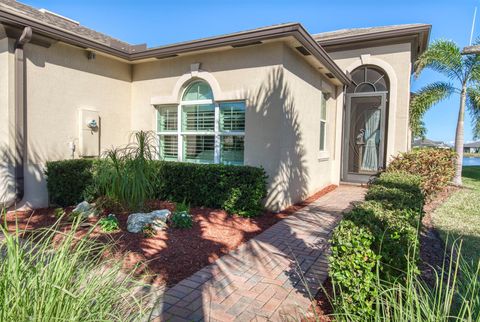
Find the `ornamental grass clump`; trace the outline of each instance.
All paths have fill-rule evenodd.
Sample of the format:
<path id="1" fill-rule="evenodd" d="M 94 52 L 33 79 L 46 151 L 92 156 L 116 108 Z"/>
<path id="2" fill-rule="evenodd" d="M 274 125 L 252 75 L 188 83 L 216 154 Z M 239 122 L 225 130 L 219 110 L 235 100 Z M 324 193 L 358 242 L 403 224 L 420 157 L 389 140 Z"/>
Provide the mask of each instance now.
<path id="1" fill-rule="evenodd" d="M 1 232 L 5 235 L 0 245 L 0 321 L 129 321 L 142 319 L 145 296 L 135 292 L 137 285 L 130 274 L 122 273 L 119 261 L 106 260 L 103 255 L 110 247 L 96 243 L 89 238 L 89 234 L 79 237 L 75 231 L 79 224 L 77 220 L 69 232 L 58 231 L 53 228 L 37 231 L 28 238 L 23 239 L 19 237 L 20 231 L 9 232 L 2 227 Z"/>
<path id="2" fill-rule="evenodd" d="M 94 171 L 94 183 L 89 189 L 89 194 L 99 197 L 104 196 L 110 198 L 114 201 L 119 203 L 129 210 L 141 210 L 147 200 L 155 198 L 157 194 L 155 189 L 158 185 L 158 172 L 154 162 L 157 154 L 156 141 L 155 135 L 151 132 L 140 131 L 133 134 L 134 140 L 130 144 L 123 148 L 112 149 L 106 152 L 106 160 L 98 163 Z"/>

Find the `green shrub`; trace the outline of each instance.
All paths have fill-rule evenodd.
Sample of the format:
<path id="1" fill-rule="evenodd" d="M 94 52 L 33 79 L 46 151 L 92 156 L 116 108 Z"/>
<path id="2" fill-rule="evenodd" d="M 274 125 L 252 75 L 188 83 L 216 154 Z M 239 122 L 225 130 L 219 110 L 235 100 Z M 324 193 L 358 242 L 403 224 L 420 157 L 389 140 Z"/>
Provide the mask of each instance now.
<path id="1" fill-rule="evenodd" d="M 420 177 L 418 176 L 403 172 L 394 172 L 382 173 L 370 186 L 365 197 L 366 200 L 373 200 L 380 201 L 386 205 L 393 209 L 411 209 L 422 212 L 424 201 L 424 197 L 420 186 L 422 181 Z"/>
<path id="2" fill-rule="evenodd" d="M 335 230 L 331 242 L 331 255 L 329 258 L 329 263 L 330 275 L 334 284 L 336 294 L 335 301 L 335 306 L 347 306 L 349 309 L 357 314 L 367 316 L 373 314 L 372 305 L 376 294 L 374 281 L 375 275 L 374 270 L 378 257 L 371 248 L 374 238 L 371 232 L 364 228 L 360 227 L 355 223 L 349 220 L 343 220 Z"/>
<path id="3" fill-rule="evenodd" d="M 396 171 L 401 171 L 420 176 L 422 180 L 421 188 L 428 200 L 437 193 L 445 188 L 453 179 L 455 171 L 455 166 L 454 164 L 456 156 L 455 152 L 448 149 L 436 149 L 431 148 L 427 149 L 416 149 L 409 152 L 400 154 L 392 160 L 387 168 L 387 172 Z"/>
<path id="4" fill-rule="evenodd" d="M 91 159 L 75 159 L 69 160 L 47 162 L 46 167 L 47 186 L 50 204 L 54 205 L 58 205 L 63 207 L 77 204 L 83 200 L 83 194 L 87 187 L 92 184 L 93 177 L 92 170 L 95 160 Z"/>
<path id="5" fill-rule="evenodd" d="M 108 197 L 110 204 L 118 203 L 127 208 L 140 208 L 146 199 L 167 199 L 177 202 L 184 201 L 193 206 L 201 206 L 224 209 L 230 213 L 248 217 L 257 216 L 262 209 L 262 202 L 266 195 L 266 183 L 267 177 L 264 170 L 257 167 L 214 164 L 202 164 L 160 161 L 153 160 L 151 143 L 140 143 L 151 139 L 143 138 L 137 138 L 137 143 L 133 143 L 123 150 L 112 150 L 107 154 L 107 158 L 93 162 L 92 160 L 76 160 L 49 162 L 51 171 L 47 171 L 48 189 L 55 202 L 63 206 L 73 205 L 84 199 L 91 201 L 100 197 Z M 83 179 L 78 178 L 79 166 L 83 166 L 83 171 L 88 177 Z M 71 192 L 70 187 L 75 188 Z"/>
<path id="6" fill-rule="evenodd" d="M 396 172 L 384 173 L 371 184 L 366 195 L 367 201 L 357 206 L 344 216 L 344 221 L 333 231 L 332 244 L 332 254 L 329 259 L 330 265 L 330 275 L 336 292 L 335 305 L 337 310 L 369 318 L 374 312 L 372 305 L 375 298 L 378 294 L 373 277 L 377 275 L 389 281 L 405 281 L 406 276 L 412 272 L 417 272 L 419 238 L 418 229 L 423 212 L 424 197 L 420 187 L 421 181 L 420 177 L 406 173 Z"/>
<path id="7" fill-rule="evenodd" d="M 381 203 L 377 201 L 368 201 L 352 209 L 350 213 L 346 214 L 345 219 L 349 220 L 359 227 L 365 228 L 372 233 L 373 237 L 371 248 L 375 254 L 379 255 L 380 265 L 379 269 L 382 277 L 386 279 L 400 277 L 404 277 L 408 269 L 408 264 L 417 263 L 418 259 L 418 228 L 420 217 L 420 212 L 409 209 L 388 209 Z"/>
<path id="8" fill-rule="evenodd" d="M 376 286 L 376 294 L 373 306 L 373 313 L 368 316 L 354 307 L 335 303 L 335 313 L 333 317 L 335 321 L 396 321 L 400 322 L 419 321 L 480 321 L 480 261 L 474 266 L 469 265 L 468 260 L 461 255 L 461 249 L 454 245 L 450 254 L 444 254 L 443 266 L 438 270 L 433 270 L 433 285 L 429 285 L 426 281 L 413 270 L 409 271 L 405 279 L 393 281 L 384 279 L 377 273 L 373 282 Z"/>
<path id="9" fill-rule="evenodd" d="M 193 206 L 201 206 L 224 209 L 231 213 L 247 216 L 253 216 L 258 214 L 262 209 L 262 201 L 266 195 L 266 176 L 264 170 L 260 168 L 247 166 L 238 166 L 214 164 L 201 164 L 157 161 L 158 171 L 159 185 L 156 191 L 161 198 L 165 198 L 179 202 L 184 201 Z"/>
<path id="10" fill-rule="evenodd" d="M 115 231 L 119 229 L 119 222 L 117 218 L 114 214 L 110 214 L 106 217 L 104 217 L 100 219 L 98 223 L 102 230 L 102 231 L 106 232 L 110 232 Z"/>

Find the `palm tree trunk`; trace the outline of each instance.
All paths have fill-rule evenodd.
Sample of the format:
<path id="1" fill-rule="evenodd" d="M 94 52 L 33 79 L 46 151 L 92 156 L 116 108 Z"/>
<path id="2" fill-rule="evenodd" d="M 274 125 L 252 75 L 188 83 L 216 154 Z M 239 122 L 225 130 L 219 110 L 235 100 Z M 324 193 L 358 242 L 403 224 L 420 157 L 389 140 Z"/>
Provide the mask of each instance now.
<path id="1" fill-rule="evenodd" d="M 455 170 L 455 175 L 453 180 L 453 184 L 458 186 L 462 186 L 462 168 L 463 160 L 464 138 L 464 119 L 466 99 L 466 83 L 463 83 L 460 98 L 460 105 L 457 123 L 455 141 L 455 149 L 457 156 Z"/>

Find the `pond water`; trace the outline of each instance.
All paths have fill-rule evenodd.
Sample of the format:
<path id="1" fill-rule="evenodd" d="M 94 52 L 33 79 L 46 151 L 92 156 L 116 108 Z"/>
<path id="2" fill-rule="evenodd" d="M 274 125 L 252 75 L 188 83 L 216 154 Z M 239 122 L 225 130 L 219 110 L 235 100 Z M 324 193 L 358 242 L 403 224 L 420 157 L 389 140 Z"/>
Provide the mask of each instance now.
<path id="1" fill-rule="evenodd" d="M 480 166 L 480 157 L 464 157 L 463 160 L 463 166 Z"/>

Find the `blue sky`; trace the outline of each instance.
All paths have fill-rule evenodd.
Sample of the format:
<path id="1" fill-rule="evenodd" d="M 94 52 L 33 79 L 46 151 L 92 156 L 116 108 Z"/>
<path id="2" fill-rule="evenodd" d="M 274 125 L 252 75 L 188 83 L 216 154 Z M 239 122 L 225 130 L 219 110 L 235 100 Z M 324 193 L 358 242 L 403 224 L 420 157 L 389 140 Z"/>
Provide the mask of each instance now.
<path id="1" fill-rule="evenodd" d="M 131 43 L 146 43 L 150 46 L 165 44 L 250 29 L 268 25 L 286 22 L 300 22 L 312 33 L 345 28 L 362 27 L 421 22 L 433 24 L 431 40 L 442 38 L 455 40 L 462 47 L 468 44 L 474 8 L 480 5 L 480 0 L 416 0 L 390 1 L 356 0 L 330 1 L 274 0 L 210 1 L 175 0 L 167 1 L 85 0 L 79 1 L 63 0 L 19 0 L 38 8 L 45 8 L 78 21 L 86 26 Z M 458 109 L 458 96 L 454 97 L 432 108 L 427 114 L 425 120 L 428 130 L 427 137 L 436 140 L 453 141 Z M 432 72 L 424 72 L 419 79 L 413 81 L 412 89 L 415 90 L 426 84 L 442 77 Z M 472 140 L 471 121 L 467 114 L 465 125 L 466 140 Z M 477 20 L 478 26 L 476 36 L 480 35 L 480 7 Z"/>

